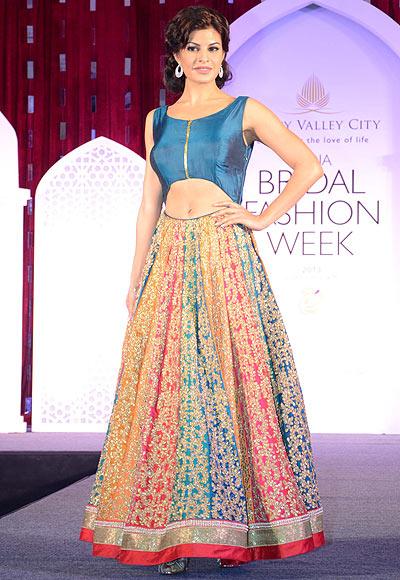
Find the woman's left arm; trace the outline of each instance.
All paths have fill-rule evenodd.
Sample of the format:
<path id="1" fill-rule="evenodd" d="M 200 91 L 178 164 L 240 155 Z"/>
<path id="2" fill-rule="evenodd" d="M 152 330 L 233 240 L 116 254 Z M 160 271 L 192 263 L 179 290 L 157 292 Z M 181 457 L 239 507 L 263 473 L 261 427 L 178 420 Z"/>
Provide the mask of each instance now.
<path id="1" fill-rule="evenodd" d="M 324 173 L 323 169 L 317 157 L 307 145 L 295 134 L 284 125 L 275 113 L 256 99 L 248 97 L 244 113 L 244 126 L 249 127 L 257 140 L 268 146 L 292 168 L 293 172 L 291 176 L 283 190 L 266 209 L 256 217 L 262 230 L 277 220 L 297 202 Z"/>

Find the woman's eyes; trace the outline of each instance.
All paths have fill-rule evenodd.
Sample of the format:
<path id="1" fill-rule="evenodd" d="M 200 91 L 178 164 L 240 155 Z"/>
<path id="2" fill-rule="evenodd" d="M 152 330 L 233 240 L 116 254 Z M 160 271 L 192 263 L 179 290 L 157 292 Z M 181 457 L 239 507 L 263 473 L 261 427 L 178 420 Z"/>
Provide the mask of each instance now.
<path id="1" fill-rule="evenodd" d="M 194 50 L 198 48 L 194 46 L 189 46 L 188 45 L 187 50 L 191 51 L 193 48 Z M 217 47 L 210 47 L 210 50 L 219 50 L 219 48 Z"/>

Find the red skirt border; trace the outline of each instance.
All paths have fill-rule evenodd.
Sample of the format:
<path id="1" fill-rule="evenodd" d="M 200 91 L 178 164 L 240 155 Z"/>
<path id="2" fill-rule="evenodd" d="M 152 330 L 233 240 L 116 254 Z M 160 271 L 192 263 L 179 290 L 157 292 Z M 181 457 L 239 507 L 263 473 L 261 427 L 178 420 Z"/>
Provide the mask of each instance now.
<path id="1" fill-rule="evenodd" d="M 86 542 L 92 543 L 92 555 L 98 557 L 113 558 L 122 564 L 155 565 L 182 557 L 194 557 L 217 558 L 238 560 L 244 563 L 257 560 L 281 559 L 306 553 L 325 545 L 324 531 L 320 531 L 305 539 L 284 544 L 243 548 L 233 546 L 209 544 L 181 544 L 156 552 L 133 550 L 124 550 L 117 546 L 93 543 L 93 531 L 86 528 L 81 528 L 79 539 Z"/>

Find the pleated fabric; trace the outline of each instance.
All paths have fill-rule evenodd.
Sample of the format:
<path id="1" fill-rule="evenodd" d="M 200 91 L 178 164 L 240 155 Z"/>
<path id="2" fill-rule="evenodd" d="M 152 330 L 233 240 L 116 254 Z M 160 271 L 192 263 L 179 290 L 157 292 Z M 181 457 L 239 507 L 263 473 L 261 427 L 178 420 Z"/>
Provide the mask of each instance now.
<path id="1" fill-rule="evenodd" d="M 323 517 L 304 402 L 288 336 L 252 231 L 241 223 L 218 228 L 212 214 L 186 219 L 173 218 L 162 211 L 154 231 L 142 275 L 134 316 L 127 323 L 113 408 L 90 499 L 85 507 L 80 539 L 92 543 L 93 555 L 114 558 L 125 564 L 153 565 L 181 557 L 204 557 L 234 559 L 243 562 L 292 556 L 310 551 L 324 544 Z"/>

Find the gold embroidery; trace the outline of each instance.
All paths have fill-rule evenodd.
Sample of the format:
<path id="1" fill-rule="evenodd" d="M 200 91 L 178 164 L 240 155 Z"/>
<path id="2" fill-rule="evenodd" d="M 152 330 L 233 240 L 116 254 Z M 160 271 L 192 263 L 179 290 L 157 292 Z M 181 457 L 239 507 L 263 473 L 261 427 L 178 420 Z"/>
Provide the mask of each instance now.
<path id="1" fill-rule="evenodd" d="M 184 147 L 184 165 L 186 177 L 189 178 L 187 162 L 187 158 L 188 142 L 190 131 L 192 120 L 188 120 L 188 122 L 186 132 L 186 139 Z"/>
<path id="2" fill-rule="evenodd" d="M 86 518 L 84 527 L 94 531 L 94 542 L 98 544 L 118 546 L 125 550 L 135 550 L 155 552 L 184 543 L 190 543 L 234 546 L 245 548 L 280 545 L 307 539 L 323 530 L 323 511 L 320 507 L 300 517 L 266 523 L 242 524 L 238 522 L 222 520 L 187 520 L 175 521 L 161 528 L 154 529 L 137 526 L 128 526 L 120 522 L 94 521 L 91 506 L 87 506 Z"/>

